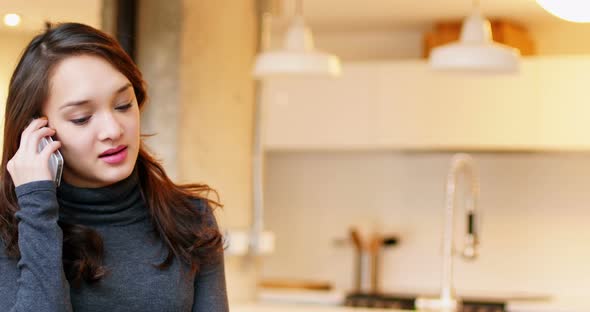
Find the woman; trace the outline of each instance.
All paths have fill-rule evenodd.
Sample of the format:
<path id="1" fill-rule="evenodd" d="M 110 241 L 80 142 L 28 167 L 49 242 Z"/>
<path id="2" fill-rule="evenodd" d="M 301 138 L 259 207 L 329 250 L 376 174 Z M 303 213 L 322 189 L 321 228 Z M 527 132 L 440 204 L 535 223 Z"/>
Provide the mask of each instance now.
<path id="1" fill-rule="evenodd" d="M 0 195 L 0 311 L 228 311 L 224 272 L 222 240 L 211 209 L 220 205 L 204 196 L 211 190 L 205 185 L 175 185 L 145 148 L 140 138 L 139 112 L 146 100 L 146 92 L 140 72 L 114 39 L 95 29 L 82 24 L 68 23 L 51 29 L 33 39 L 24 52 L 12 76 L 6 105 Z M 50 154 L 59 149 L 64 159 L 63 180 L 58 188 L 53 180 L 48 163 Z M 50 135 L 56 140 L 38 153 L 39 140 Z"/>

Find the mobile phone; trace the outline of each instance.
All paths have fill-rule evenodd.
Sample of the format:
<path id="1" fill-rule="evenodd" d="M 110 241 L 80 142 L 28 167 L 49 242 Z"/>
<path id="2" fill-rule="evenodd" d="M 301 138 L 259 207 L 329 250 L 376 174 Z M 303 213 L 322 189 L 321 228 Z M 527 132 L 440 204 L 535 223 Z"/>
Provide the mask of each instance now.
<path id="1" fill-rule="evenodd" d="M 64 160 L 59 150 L 54 151 L 49 158 L 49 167 L 52 177 L 58 187 L 60 185 L 63 168 Z M 41 152 L 45 146 L 54 141 L 51 137 L 44 137 L 39 141 L 38 151 Z"/>

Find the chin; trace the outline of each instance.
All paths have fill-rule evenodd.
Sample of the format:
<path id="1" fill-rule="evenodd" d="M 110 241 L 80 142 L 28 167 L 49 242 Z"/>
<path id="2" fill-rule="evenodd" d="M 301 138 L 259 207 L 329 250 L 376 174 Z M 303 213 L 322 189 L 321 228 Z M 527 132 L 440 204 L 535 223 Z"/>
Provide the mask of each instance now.
<path id="1" fill-rule="evenodd" d="M 130 176 L 133 171 L 134 166 L 125 164 L 125 166 L 110 168 L 103 170 L 96 175 L 101 180 L 105 182 L 105 184 L 113 184 L 125 179 Z"/>
<path id="2" fill-rule="evenodd" d="M 116 165 L 112 165 L 101 162 L 88 163 L 84 165 L 73 168 L 69 166 L 67 160 L 65 163 L 63 177 L 66 182 L 75 186 L 93 188 L 107 186 L 121 181 L 129 177 L 134 170 L 137 159 L 137 155 L 134 153 L 131 154 L 136 157 L 130 157 L 121 163 Z"/>
<path id="3" fill-rule="evenodd" d="M 134 166 L 125 164 L 121 166 L 116 167 L 104 168 L 95 168 L 91 174 L 84 177 L 79 175 L 70 182 L 67 178 L 65 181 L 76 186 L 95 188 L 99 187 L 103 187 L 114 184 L 123 180 L 130 176 L 133 171 Z M 70 175 L 69 178 L 72 178 Z"/>

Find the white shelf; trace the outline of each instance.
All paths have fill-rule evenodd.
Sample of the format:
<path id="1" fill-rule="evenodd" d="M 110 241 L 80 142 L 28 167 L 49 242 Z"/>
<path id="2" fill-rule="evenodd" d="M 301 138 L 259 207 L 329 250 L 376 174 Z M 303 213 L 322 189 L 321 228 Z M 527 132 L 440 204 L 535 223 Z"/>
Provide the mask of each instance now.
<path id="1" fill-rule="evenodd" d="M 266 82 L 263 88 L 263 142 L 266 150 L 472 150 L 590 151 L 590 94 L 587 90 L 587 76 L 590 71 L 590 56 L 571 57 L 539 57 L 523 59 L 520 74 L 515 76 L 482 76 L 436 73 L 423 60 L 355 63 L 343 63 L 343 75 L 337 79 L 281 80 Z"/>

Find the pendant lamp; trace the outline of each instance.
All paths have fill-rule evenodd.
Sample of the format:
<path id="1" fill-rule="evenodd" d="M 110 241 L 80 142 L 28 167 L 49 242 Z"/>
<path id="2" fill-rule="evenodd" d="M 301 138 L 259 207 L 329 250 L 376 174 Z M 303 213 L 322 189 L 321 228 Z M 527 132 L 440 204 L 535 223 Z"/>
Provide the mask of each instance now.
<path id="1" fill-rule="evenodd" d="M 518 71 L 519 67 L 519 59 L 520 53 L 518 49 L 501 44 L 493 41 L 490 22 L 482 16 L 477 1 L 474 1 L 472 12 L 463 22 L 459 41 L 437 47 L 433 49 L 429 60 L 431 67 L 437 70 L 448 70 L 463 71 L 501 73 L 513 73 Z"/>
<path id="2" fill-rule="evenodd" d="M 297 0 L 297 4 L 296 13 L 289 26 L 284 39 L 283 46 L 280 50 L 264 51 L 257 56 L 254 67 L 253 74 L 257 79 L 276 76 L 336 76 L 340 74 L 340 61 L 336 56 L 316 50 L 314 44 L 312 33 L 310 29 L 306 24 L 303 17 L 301 0 Z M 269 36 L 269 25 L 263 22 L 263 36 Z"/>

